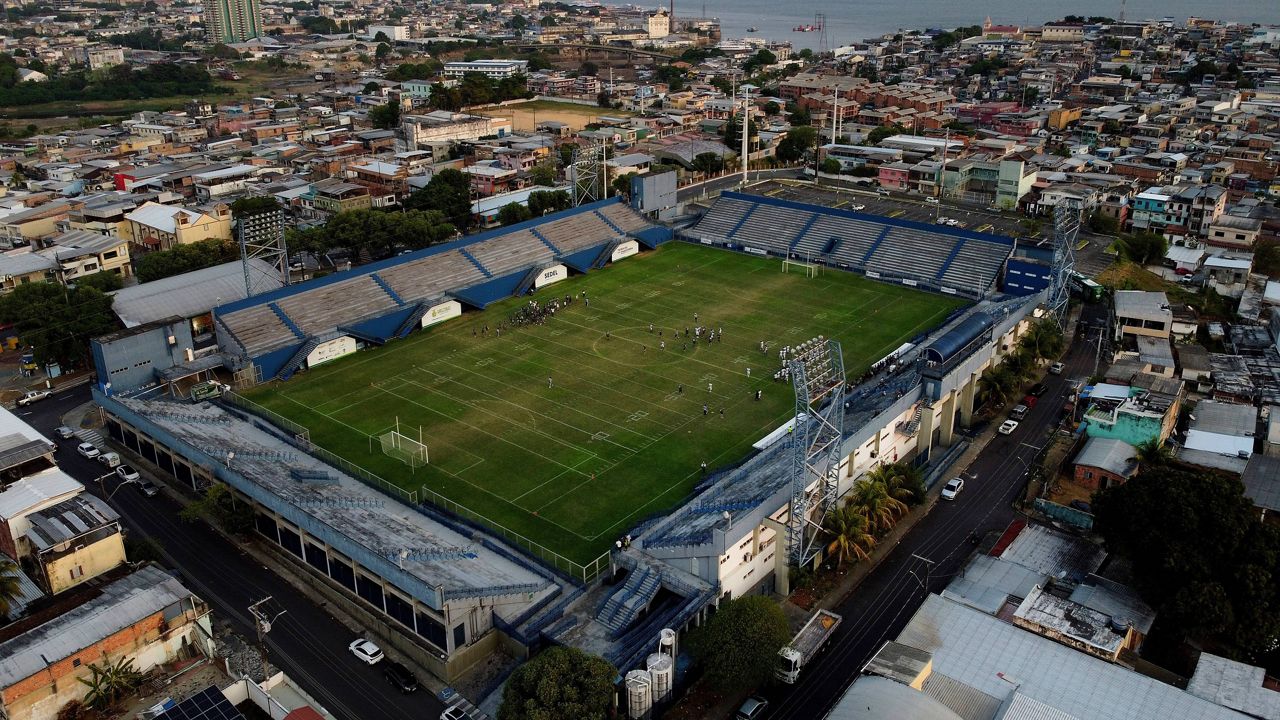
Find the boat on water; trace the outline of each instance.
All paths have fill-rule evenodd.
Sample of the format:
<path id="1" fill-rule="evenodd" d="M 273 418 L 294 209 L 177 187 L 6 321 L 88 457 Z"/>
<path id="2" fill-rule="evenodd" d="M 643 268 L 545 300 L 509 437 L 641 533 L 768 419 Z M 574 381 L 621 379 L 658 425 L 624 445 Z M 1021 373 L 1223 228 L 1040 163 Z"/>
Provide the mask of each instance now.
<path id="1" fill-rule="evenodd" d="M 816 32 L 820 30 L 820 26 L 814 25 L 800 25 L 793 28 L 793 32 L 799 32 L 803 33 L 812 32 Z"/>
<path id="2" fill-rule="evenodd" d="M 747 32 L 752 32 L 750 33 L 758 32 L 758 28 L 754 26 L 751 26 L 747 28 Z"/>

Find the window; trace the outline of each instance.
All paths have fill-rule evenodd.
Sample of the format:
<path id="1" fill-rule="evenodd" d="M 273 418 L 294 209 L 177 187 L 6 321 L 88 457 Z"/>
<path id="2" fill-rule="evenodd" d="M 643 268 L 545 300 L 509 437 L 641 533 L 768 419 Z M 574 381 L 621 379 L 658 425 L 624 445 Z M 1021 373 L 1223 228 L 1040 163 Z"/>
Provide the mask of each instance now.
<path id="1" fill-rule="evenodd" d="M 458 624 L 453 630 L 453 642 L 455 650 L 465 645 L 465 624 Z"/>
<path id="2" fill-rule="evenodd" d="M 105 260 L 115 259 L 119 254 L 117 250 L 113 250 L 106 252 L 102 255 L 102 259 Z"/>
<path id="3" fill-rule="evenodd" d="M 428 614 L 421 612 L 415 613 L 416 625 L 416 632 L 422 637 L 433 645 L 443 650 L 446 650 L 446 630 L 443 624 L 436 620 Z"/>
<path id="4" fill-rule="evenodd" d="M 356 573 L 356 591 L 359 596 L 372 604 L 379 609 L 384 609 L 383 592 L 381 585 L 377 581 L 362 573 Z"/>
<path id="5" fill-rule="evenodd" d="M 84 574 L 83 567 L 78 565 L 70 569 L 70 578 L 73 580 L 83 577 Z"/>

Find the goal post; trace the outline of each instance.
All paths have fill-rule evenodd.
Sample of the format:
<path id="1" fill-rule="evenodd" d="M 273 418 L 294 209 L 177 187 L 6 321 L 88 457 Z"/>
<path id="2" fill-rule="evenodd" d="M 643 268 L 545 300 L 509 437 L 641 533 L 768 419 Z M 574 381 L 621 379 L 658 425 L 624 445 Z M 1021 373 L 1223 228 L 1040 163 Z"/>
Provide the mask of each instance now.
<path id="1" fill-rule="evenodd" d="M 400 424 L 397 417 L 395 428 L 379 435 L 380 446 L 384 454 L 397 459 L 415 469 L 428 464 L 429 460 L 428 446 L 421 440 L 421 428 L 418 429 L 419 438 L 415 440 L 400 431 Z"/>
<path id="2" fill-rule="evenodd" d="M 813 278 L 819 275 L 821 266 L 815 263 L 787 258 L 783 259 L 782 269 L 784 273 L 788 273 L 793 272 L 802 273 L 808 278 Z"/>

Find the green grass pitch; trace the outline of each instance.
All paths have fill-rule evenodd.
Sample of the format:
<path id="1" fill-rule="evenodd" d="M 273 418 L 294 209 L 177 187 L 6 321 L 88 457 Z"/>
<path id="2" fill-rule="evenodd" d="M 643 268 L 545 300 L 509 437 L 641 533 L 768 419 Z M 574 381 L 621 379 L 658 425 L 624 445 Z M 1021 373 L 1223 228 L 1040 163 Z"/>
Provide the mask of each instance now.
<path id="1" fill-rule="evenodd" d="M 841 340 L 847 371 L 852 378 L 905 341 L 938 324 L 963 301 L 831 270 L 811 279 L 802 272 L 782 273 L 781 261 L 675 242 L 599 271 L 549 286 L 532 296 L 540 302 L 586 291 L 589 305 L 578 299 L 544 324 L 509 328 L 496 338 L 494 328 L 529 299 L 510 299 L 376 349 L 351 355 L 250 392 L 248 397 L 309 428 L 313 442 L 407 489 L 428 488 L 498 524 L 583 565 L 600 554 L 638 520 L 678 504 L 697 484 L 703 460 L 712 470 L 741 461 L 754 442 L 783 423 L 793 411 L 792 386 L 772 379 L 780 365 L 777 349 L 821 334 Z M 419 426 L 430 451 L 430 464 L 416 470 L 382 453 L 376 436 L 392 428 L 398 418 L 402 432 L 416 438 Z M 691 343 L 682 333 L 698 324 L 723 331 L 723 341 Z"/>

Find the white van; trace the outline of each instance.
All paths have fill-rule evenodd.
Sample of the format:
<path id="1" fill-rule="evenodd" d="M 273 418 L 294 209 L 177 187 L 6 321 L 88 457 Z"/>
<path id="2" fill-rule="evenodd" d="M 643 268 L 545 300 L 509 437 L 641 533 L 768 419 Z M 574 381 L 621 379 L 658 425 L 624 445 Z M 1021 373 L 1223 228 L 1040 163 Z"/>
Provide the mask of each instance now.
<path id="1" fill-rule="evenodd" d="M 1015 406 L 1010 413 L 1010 417 L 1016 420 L 1020 420 L 1024 419 L 1029 409 L 1025 404 L 1020 404 Z"/>
<path id="2" fill-rule="evenodd" d="M 97 457 L 98 461 L 109 468 L 115 468 L 121 464 L 120 456 L 114 452 L 104 452 Z"/>

